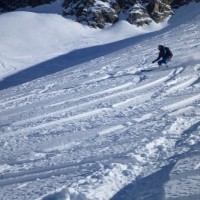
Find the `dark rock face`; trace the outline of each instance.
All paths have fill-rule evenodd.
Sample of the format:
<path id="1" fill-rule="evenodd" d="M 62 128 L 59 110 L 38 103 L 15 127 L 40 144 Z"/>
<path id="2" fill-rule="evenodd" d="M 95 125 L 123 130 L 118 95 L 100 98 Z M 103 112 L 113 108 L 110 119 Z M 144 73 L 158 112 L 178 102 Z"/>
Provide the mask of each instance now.
<path id="1" fill-rule="evenodd" d="M 171 6 L 165 3 L 163 3 L 159 1 L 155 1 L 153 2 L 154 1 L 150 2 L 147 6 L 147 10 L 149 14 L 149 15 L 154 21 L 158 23 L 161 22 L 167 17 L 172 14 L 173 14 L 171 8 Z"/>
<path id="2" fill-rule="evenodd" d="M 0 12 L 4 12 L 13 11 L 17 9 L 18 8 L 23 7 L 30 6 L 34 7 L 40 5 L 50 3 L 56 0 L 0 0 Z"/>
<path id="3" fill-rule="evenodd" d="M 152 20 L 149 16 L 148 12 L 147 11 L 144 7 L 140 6 L 135 6 L 131 9 L 130 9 L 127 15 L 127 21 L 132 24 L 134 24 L 138 26 L 143 26 L 144 24 L 148 24 L 147 25 L 151 23 L 152 21 Z"/>
<path id="4" fill-rule="evenodd" d="M 173 13 L 169 4 L 159 1 L 154 1 L 145 0 L 141 1 L 133 0 L 101 0 L 97 1 L 93 0 L 64 0 L 63 6 L 64 8 L 64 16 L 73 16 L 75 20 L 81 23 L 97 28 L 104 28 L 108 24 L 112 24 L 121 19 L 125 19 L 130 23 L 138 26 L 142 26 L 146 24 L 150 24 L 153 20 L 158 23 L 163 21 L 167 17 Z M 168 1 L 170 0 L 165 0 Z"/>
<path id="5" fill-rule="evenodd" d="M 56 0 L 28 0 L 28 6 L 32 6 L 33 7 L 41 5 L 50 3 Z"/>
<path id="6" fill-rule="evenodd" d="M 11 11 L 17 9 L 17 8 L 26 6 L 28 4 L 28 0 L 23 1 L 25 0 L 0 0 L 0 11 L 2 12 Z"/>
<path id="7" fill-rule="evenodd" d="M 66 9 L 65 8 L 64 15 L 66 16 L 70 16 L 68 15 L 74 16 L 76 21 L 86 24 L 95 28 L 99 27 L 100 28 L 104 28 L 106 24 L 113 23 L 115 23 L 118 19 L 118 14 L 120 10 L 120 8 L 118 4 L 113 4 L 108 2 L 102 1 L 98 3 L 94 0 L 82 0 L 84 1 L 78 0 L 80 1 L 74 0 L 66 0 L 63 5 Z"/>

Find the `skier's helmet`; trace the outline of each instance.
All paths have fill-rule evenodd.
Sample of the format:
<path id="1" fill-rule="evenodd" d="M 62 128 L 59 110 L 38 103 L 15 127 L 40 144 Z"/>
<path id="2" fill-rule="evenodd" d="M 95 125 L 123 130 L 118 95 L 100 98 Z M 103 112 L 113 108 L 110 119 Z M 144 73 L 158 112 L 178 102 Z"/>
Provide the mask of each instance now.
<path id="1" fill-rule="evenodd" d="M 161 50 L 162 46 L 163 45 L 158 45 L 158 50 Z"/>

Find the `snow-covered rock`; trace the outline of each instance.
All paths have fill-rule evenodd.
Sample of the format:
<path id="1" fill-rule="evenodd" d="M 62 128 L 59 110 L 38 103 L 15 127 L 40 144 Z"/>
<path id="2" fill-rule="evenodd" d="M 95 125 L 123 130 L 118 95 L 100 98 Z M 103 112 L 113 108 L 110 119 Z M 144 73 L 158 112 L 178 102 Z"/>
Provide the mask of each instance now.
<path id="1" fill-rule="evenodd" d="M 94 27 L 104 28 L 106 25 L 115 23 L 117 21 L 123 19 L 127 20 L 129 23 L 134 24 L 138 26 L 142 26 L 145 24 L 149 24 L 153 21 L 157 22 L 157 23 L 161 22 L 165 19 L 172 14 L 171 7 L 168 5 L 159 1 L 151 2 L 152 1 L 147 2 L 143 1 L 137 2 L 139 1 L 124 1 L 124 2 L 116 0 L 109 0 L 105 1 L 101 0 L 96 0 L 83 1 L 79 0 L 75 1 L 69 0 L 65 0 L 63 4 L 65 8 L 64 15 L 69 17 L 69 16 L 73 18 L 77 21 L 88 25 Z"/>

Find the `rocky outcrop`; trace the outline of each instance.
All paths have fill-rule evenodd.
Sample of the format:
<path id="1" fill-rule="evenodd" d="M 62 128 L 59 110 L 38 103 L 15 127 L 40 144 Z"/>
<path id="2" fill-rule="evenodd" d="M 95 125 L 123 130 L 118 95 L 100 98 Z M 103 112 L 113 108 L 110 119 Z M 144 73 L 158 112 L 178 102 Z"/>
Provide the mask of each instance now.
<path id="1" fill-rule="evenodd" d="M 4 12 L 13 11 L 19 8 L 23 7 L 30 6 L 34 7 L 40 5 L 50 3 L 56 0 L 0 0 L 0 12 Z"/>
<path id="2" fill-rule="evenodd" d="M 138 26 L 142 26 L 145 24 L 149 24 L 153 21 L 158 23 L 163 21 L 167 17 L 172 14 L 172 9 L 171 11 L 170 3 L 153 0 L 150 1 L 146 0 L 141 1 L 133 0 L 97 0 L 99 1 L 91 0 L 65 0 L 63 4 L 64 8 L 65 8 L 64 13 L 65 16 L 69 16 L 73 17 L 76 21 L 86 24 L 93 27 L 104 28 L 107 24 L 114 23 L 121 19 L 126 19 L 129 23 L 134 24 Z"/>
<path id="3" fill-rule="evenodd" d="M 101 28 L 105 28 L 106 24 L 112 23 L 111 24 L 115 23 L 118 19 L 118 15 L 120 11 L 120 8 L 118 4 L 110 2 L 99 1 L 97 2 L 94 0 L 78 0 L 80 1 L 72 0 L 66 0 L 63 5 L 65 9 L 64 11 L 64 15 L 67 16 L 73 16 L 75 20 L 84 24 L 86 24 L 95 28 L 97 27 Z"/>
<path id="4" fill-rule="evenodd" d="M 149 15 L 147 9 L 143 6 L 137 4 L 135 5 L 130 9 L 129 10 L 127 13 L 127 21 L 132 24 L 134 24 L 138 26 L 143 26 L 144 24 L 148 24 L 147 25 L 151 23 L 152 21 L 152 20 Z"/>
<path id="5" fill-rule="evenodd" d="M 37 6 L 50 3 L 56 0 L 28 0 L 28 6 L 36 7 Z"/>
<path id="6" fill-rule="evenodd" d="M 147 8 L 146 6 L 149 16 L 157 23 L 162 22 L 167 17 L 173 13 L 171 9 L 171 6 L 167 4 L 160 1 L 151 1 L 147 6 Z"/>
<path id="7" fill-rule="evenodd" d="M 12 11 L 18 8 L 26 6 L 28 4 L 28 0 L 25 1 L 21 0 L 1 0 L 0 3 L 0 11 L 3 12 Z"/>
<path id="8" fill-rule="evenodd" d="M 127 21 L 132 24 L 139 26 L 147 25 L 154 21 L 158 24 L 174 13 L 171 9 L 179 7 L 192 1 L 200 2 L 200 0 L 59 0 L 63 2 L 63 15 L 68 18 L 72 19 L 83 24 L 85 24 L 95 28 L 103 28 L 110 24 L 112 24 L 122 19 Z M 57 0 L 0 0 L 0 12 L 5 12 L 14 10 L 20 7 L 30 6 L 34 7 L 40 5 L 50 3 Z"/>

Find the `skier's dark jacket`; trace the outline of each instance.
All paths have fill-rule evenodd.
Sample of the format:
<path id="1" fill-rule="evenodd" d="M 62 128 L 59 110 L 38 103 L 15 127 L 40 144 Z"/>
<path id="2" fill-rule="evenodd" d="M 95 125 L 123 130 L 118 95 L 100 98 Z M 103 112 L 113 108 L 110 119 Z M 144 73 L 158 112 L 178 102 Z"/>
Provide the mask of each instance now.
<path id="1" fill-rule="evenodd" d="M 160 48 L 159 49 L 160 53 L 159 51 L 159 55 L 157 59 L 153 61 L 155 62 L 161 59 L 162 57 L 163 60 L 170 59 L 171 59 L 172 55 L 169 55 L 167 52 L 167 47 L 162 46 L 164 45 L 159 45 Z"/>

